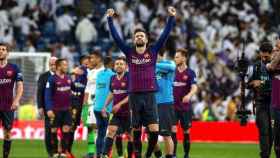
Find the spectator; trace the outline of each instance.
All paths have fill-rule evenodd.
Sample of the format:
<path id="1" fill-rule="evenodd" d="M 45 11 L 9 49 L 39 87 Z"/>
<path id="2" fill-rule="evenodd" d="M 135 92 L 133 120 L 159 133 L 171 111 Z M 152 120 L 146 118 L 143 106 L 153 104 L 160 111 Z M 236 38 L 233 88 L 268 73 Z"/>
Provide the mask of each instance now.
<path id="1" fill-rule="evenodd" d="M 225 120 L 226 116 L 226 107 L 223 103 L 222 99 L 221 98 L 217 98 L 219 99 L 216 99 L 215 103 L 214 101 L 213 104 L 211 106 L 212 109 L 211 109 L 215 118 L 217 121 L 221 121 Z"/>
<path id="2" fill-rule="evenodd" d="M 58 37 L 60 37 L 60 41 L 65 43 L 70 44 L 72 42 L 73 42 L 71 35 L 71 30 L 75 23 L 74 24 L 74 20 L 72 16 L 66 12 L 64 14 L 59 16 L 56 20 L 56 24 Z"/>
<path id="3" fill-rule="evenodd" d="M 6 29 L 4 32 L 4 36 L 3 34 L 2 39 L 0 36 L 0 41 L 1 41 L 10 45 L 13 45 L 14 39 L 13 38 L 12 29 Z"/>
<path id="4" fill-rule="evenodd" d="M 98 35 L 96 29 L 93 24 L 89 19 L 88 17 L 83 17 L 79 23 L 78 23 L 75 34 L 78 41 L 80 45 L 82 54 L 87 54 L 91 43 L 94 42 L 96 42 Z"/>
<path id="5" fill-rule="evenodd" d="M 58 4 L 57 4 L 56 0 L 40 0 L 39 7 L 41 12 L 47 16 L 50 17 L 54 15 L 55 15 L 55 14 L 57 7 Z"/>
<path id="6" fill-rule="evenodd" d="M 32 41 L 29 39 L 28 41 L 27 39 L 26 46 L 23 50 L 24 52 L 35 53 L 36 51 L 36 50 Z"/>
<path id="7" fill-rule="evenodd" d="M 230 121 L 234 121 L 238 118 L 236 118 L 237 106 L 240 105 L 240 101 L 239 98 L 234 96 L 235 97 L 232 97 L 227 106 L 227 120 Z"/>
<path id="8" fill-rule="evenodd" d="M 74 0 L 59 0 L 60 6 L 62 6 L 69 7 L 69 6 L 73 7 L 74 5 Z"/>

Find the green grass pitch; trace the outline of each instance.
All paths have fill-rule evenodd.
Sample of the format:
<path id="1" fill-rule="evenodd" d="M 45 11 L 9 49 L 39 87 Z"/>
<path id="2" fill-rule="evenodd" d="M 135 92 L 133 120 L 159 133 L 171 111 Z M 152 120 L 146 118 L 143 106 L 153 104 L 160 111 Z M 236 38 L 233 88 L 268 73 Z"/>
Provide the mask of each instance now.
<path id="1" fill-rule="evenodd" d="M 211 143 L 193 143 L 191 147 L 191 151 L 190 158 L 258 158 L 259 149 L 257 144 L 229 144 L 221 143 L 217 144 Z M 13 141 L 11 153 L 10 158 L 47 158 L 44 146 L 43 141 L 32 141 L 16 140 Z M 80 141 L 74 143 L 73 152 L 77 158 L 82 158 L 86 151 L 86 142 Z M 178 158 L 183 158 L 183 153 L 182 146 L 183 145 L 179 144 L 178 151 Z M 2 145 L 3 141 L 0 141 L 1 145 L 0 147 L 1 155 L 2 157 Z M 145 150 L 146 144 L 144 144 L 144 152 Z M 273 154 L 272 158 L 275 158 Z M 115 155 L 114 158 L 118 158 Z"/>

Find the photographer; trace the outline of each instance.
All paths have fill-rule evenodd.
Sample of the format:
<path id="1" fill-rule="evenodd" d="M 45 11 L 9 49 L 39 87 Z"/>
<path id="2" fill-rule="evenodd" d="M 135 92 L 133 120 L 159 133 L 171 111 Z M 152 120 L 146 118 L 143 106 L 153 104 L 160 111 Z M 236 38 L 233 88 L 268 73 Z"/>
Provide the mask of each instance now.
<path id="1" fill-rule="evenodd" d="M 271 116 L 270 108 L 271 98 L 271 82 L 272 80 L 270 75 L 266 67 L 266 64 L 270 63 L 272 50 L 273 49 L 272 45 L 268 42 L 265 42 L 261 44 L 259 51 L 259 60 L 256 61 L 249 71 L 249 75 L 248 88 L 252 89 L 254 93 L 254 112 L 256 115 L 256 122 L 259 134 L 260 150 L 260 157 L 263 158 L 268 158 L 270 157 L 271 149 L 273 141 L 272 133 Z"/>

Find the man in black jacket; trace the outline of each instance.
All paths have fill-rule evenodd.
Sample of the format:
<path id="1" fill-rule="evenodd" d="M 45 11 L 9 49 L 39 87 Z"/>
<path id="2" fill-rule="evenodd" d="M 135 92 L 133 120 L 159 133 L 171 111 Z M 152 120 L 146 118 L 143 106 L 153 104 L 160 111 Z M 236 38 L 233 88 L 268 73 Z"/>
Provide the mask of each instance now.
<path id="1" fill-rule="evenodd" d="M 272 79 L 270 74 L 265 65 L 271 61 L 271 55 L 273 47 L 269 42 L 263 42 L 260 47 L 260 58 L 253 66 L 249 68 L 248 75 L 249 82 L 248 83 L 249 88 L 253 89 L 254 95 L 254 109 L 256 116 L 256 124 L 258 128 L 259 135 L 260 153 L 260 158 L 269 158 L 271 153 L 272 143 L 273 145 L 272 125 L 271 120 L 272 122 L 271 109 L 271 97 L 272 83 Z"/>
<path id="2" fill-rule="evenodd" d="M 53 143 L 57 146 L 58 141 L 56 140 L 51 140 L 51 131 L 50 124 L 45 107 L 44 95 L 45 91 L 46 84 L 49 77 L 49 76 L 54 74 L 55 70 L 55 63 L 57 59 L 56 57 L 51 57 L 49 61 L 49 71 L 45 72 L 39 76 L 37 88 L 37 103 L 39 114 L 42 117 L 44 117 L 45 123 L 45 143 L 47 152 L 50 158 L 53 155 L 51 145 Z"/>

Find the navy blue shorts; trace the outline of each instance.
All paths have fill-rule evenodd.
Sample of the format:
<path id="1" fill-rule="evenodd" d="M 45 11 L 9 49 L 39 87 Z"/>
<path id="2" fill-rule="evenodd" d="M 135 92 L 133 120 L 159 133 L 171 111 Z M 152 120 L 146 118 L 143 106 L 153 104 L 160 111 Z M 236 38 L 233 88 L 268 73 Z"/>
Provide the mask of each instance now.
<path id="1" fill-rule="evenodd" d="M 158 111 L 156 102 L 155 93 L 153 92 L 143 92 L 139 93 L 131 93 L 129 96 L 129 104 L 132 111 L 132 127 L 135 128 L 139 128 L 142 126 L 147 126 L 151 124 L 158 124 L 159 120 L 158 115 Z"/>
<path id="2" fill-rule="evenodd" d="M 1 121 L 4 128 L 4 129 L 9 130 L 11 130 L 13 126 L 14 115 L 14 111 L 0 111 L 0 121 Z"/>
<path id="3" fill-rule="evenodd" d="M 66 110 L 62 111 L 54 111 L 55 117 L 55 118 L 50 120 L 51 127 L 54 128 L 61 128 L 66 125 L 70 126 L 72 125 L 72 121 L 71 112 L 69 110 Z"/>
<path id="4" fill-rule="evenodd" d="M 192 122 L 192 110 L 184 111 L 180 111 L 174 110 L 175 112 L 175 122 L 176 124 L 180 123 L 181 127 L 185 130 L 184 131 L 188 130 L 191 126 Z"/>
<path id="5" fill-rule="evenodd" d="M 160 135 L 165 136 L 171 136 L 172 131 L 172 127 L 174 124 L 174 117 L 175 117 L 173 105 L 160 105 L 158 106 L 159 120 L 159 131 Z"/>
<path id="6" fill-rule="evenodd" d="M 131 120 L 130 116 L 119 116 L 113 115 L 113 116 L 110 121 L 109 124 L 109 125 L 118 126 L 118 129 L 117 134 L 130 133 L 131 131 Z"/>

